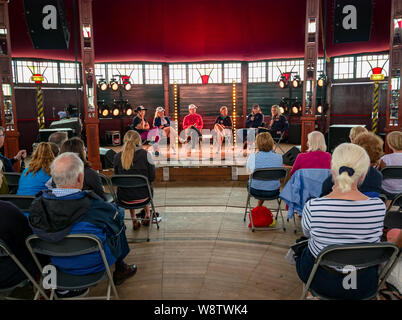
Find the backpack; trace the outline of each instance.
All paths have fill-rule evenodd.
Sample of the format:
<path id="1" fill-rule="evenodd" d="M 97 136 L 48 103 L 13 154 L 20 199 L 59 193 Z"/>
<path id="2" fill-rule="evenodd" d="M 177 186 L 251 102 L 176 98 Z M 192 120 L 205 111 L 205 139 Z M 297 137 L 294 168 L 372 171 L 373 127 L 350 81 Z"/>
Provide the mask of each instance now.
<path id="1" fill-rule="evenodd" d="M 273 215 L 272 213 L 267 207 L 263 206 L 257 206 L 251 210 L 251 214 L 253 219 L 253 223 L 255 227 L 269 227 L 274 221 Z M 251 228 L 251 220 L 248 227 Z"/>

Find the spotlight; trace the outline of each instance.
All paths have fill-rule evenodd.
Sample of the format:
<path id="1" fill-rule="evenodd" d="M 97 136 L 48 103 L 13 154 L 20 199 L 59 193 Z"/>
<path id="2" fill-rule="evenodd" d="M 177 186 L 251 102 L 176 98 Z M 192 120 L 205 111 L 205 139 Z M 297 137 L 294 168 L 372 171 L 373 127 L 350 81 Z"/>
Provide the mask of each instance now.
<path id="1" fill-rule="evenodd" d="M 106 91 L 108 87 L 107 83 L 105 79 L 100 79 L 98 83 L 98 88 L 102 91 Z"/>
<path id="2" fill-rule="evenodd" d="M 322 114 L 323 110 L 323 107 L 320 103 L 317 107 L 317 114 Z"/>
<path id="3" fill-rule="evenodd" d="M 110 87 L 113 91 L 117 91 L 119 86 L 118 87 L 118 83 L 115 78 L 112 78 L 109 85 L 110 85 Z"/>
<path id="4" fill-rule="evenodd" d="M 107 117 L 111 114 L 110 113 L 109 107 L 105 106 L 104 106 L 100 109 L 101 111 L 101 116 L 103 117 Z"/>
<path id="5" fill-rule="evenodd" d="M 295 116 L 299 115 L 301 112 L 301 103 L 296 101 L 292 106 L 291 110 L 291 114 Z"/>
<path id="6" fill-rule="evenodd" d="M 295 75 L 293 80 L 292 83 L 292 84 L 294 88 L 298 88 L 299 87 L 301 83 L 301 79 L 299 75 Z"/>
<path id="7" fill-rule="evenodd" d="M 326 77 L 324 73 L 321 73 L 317 82 L 317 84 L 320 88 L 321 87 L 325 86 L 326 82 Z"/>
<path id="8" fill-rule="evenodd" d="M 126 104 L 126 105 L 124 109 L 124 115 L 130 117 L 133 115 L 134 111 L 130 104 Z"/>
<path id="9" fill-rule="evenodd" d="M 126 91 L 129 91 L 130 90 L 132 86 L 130 81 L 130 77 L 128 76 L 123 76 L 121 77 L 123 84 L 123 86 Z"/>
<path id="10" fill-rule="evenodd" d="M 282 75 L 279 82 L 279 87 L 283 89 L 284 88 L 288 87 L 288 81 L 286 77 L 287 76 Z"/>
<path id="11" fill-rule="evenodd" d="M 280 106 L 279 109 L 280 109 L 280 113 L 283 114 L 285 113 L 285 111 L 284 107 Z"/>
<path id="12" fill-rule="evenodd" d="M 113 117 L 118 117 L 120 114 L 120 108 L 118 104 L 114 104 L 112 109 L 112 113 Z"/>

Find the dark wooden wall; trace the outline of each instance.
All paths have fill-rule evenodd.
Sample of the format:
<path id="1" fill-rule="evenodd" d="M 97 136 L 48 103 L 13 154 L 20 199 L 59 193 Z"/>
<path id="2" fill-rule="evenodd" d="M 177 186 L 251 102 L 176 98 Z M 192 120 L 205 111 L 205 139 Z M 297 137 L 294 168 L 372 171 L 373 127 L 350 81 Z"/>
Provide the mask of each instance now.
<path id="1" fill-rule="evenodd" d="M 365 83 L 363 84 L 344 84 L 334 85 L 332 88 L 332 101 L 331 124 L 365 124 L 370 131 L 371 127 L 371 114 L 373 105 L 374 85 L 373 83 Z M 385 127 L 385 118 L 387 99 L 387 85 L 382 85 L 381 83 L 379 94 L 379 132 L 383 132 Z"/>

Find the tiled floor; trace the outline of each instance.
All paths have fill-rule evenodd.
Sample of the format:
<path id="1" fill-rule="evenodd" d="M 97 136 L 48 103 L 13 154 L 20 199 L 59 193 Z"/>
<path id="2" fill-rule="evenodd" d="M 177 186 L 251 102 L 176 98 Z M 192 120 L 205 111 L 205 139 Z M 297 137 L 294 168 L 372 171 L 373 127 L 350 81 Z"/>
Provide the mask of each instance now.
<path id="1" fill-rule="evenodd" d="M 121 299 L 294 299 L 298 299 L 301 293 L 302 285 L 297 276 L 294 266 L 290 265 L 284 258 L 289 247 L 301 233 L 295 234 L 293 222 L 288 223 L 286 232 L 279 230 L 250 232 L 247 222 L 243 222 L 244 208 L 246 197 L 244 183 L 236 182 L 224 182 L 221 187 L 212 187 L 207 185 L 193 186 L 173 183 L 163 184 L 155 188 L 155 204 L 163 220 L 158 231 L 154 224 L 151 231 L 151 242 L 145 242 L 147 228 L 143 227 L 137 231 L 133 231 L 128 211 L 126 214 L 127 236 L 130 242 L 131 252 L 125 261 L 139 265 L 136 275 L 117 288 Z M 104 283 L 91 290 L 90 295 L 102 294 L 106 287 Z M 273 201 L 266 206 L 274 205 Z"/>

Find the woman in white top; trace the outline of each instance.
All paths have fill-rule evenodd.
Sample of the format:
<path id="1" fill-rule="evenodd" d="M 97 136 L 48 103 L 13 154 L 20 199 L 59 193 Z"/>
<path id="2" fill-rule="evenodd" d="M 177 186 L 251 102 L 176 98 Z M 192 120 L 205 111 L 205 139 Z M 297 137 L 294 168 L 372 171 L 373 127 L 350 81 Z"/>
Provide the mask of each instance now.
<path id="1" fill-rule="evenodd" d="M 319 253 L 325 248 L 330 245 L 369 243 L 375 243 L 379 242 L 383 233 L 383 223 L 386 210 L 385 205 L 379 198 L 370 198 L 361 193 L 358 189 L 358 185 L 363 181 L 370 165 L 370 160 L 366 151 L 361 146 L 345 143 L 338 146 L 333 153 L 331 163 L 331 170 L 335 184 L 331 193 L 324 197 L 309 200 L 304 207 L 302 218 L 302 225 L 303 231 L 308 240 L 308 246 L 304 250 L 301 255 L 296 258 L 296 264 L 297 272 L 301 280 L 306 283 L 313 267 L 314 262 Z M 357 271 L 357 289 L 351 290 L 344 289 L 343 282 L 346 274 L 337 269 L 319 267 L 311 285 L 312 289 L 326 296 L 338 299 L 363 299 L 371 295 L 376 291 L 378 281 L 377 266 Z"/>
<path id="2" fill-rule="evenodd" d="M 380 170 L 387 166 L 402 166 L 402 131 L 394 131 L 389 133 L 386 140 L 389 146 L 393 153 L 385 155 L 381 158 L 380 163 L 378 169 Z M 395 195 L 402 192 L 402 179 L 383 179 L 382 185 L 383 193 L 387 195 L 388 199 L 394 199 Z"/>

